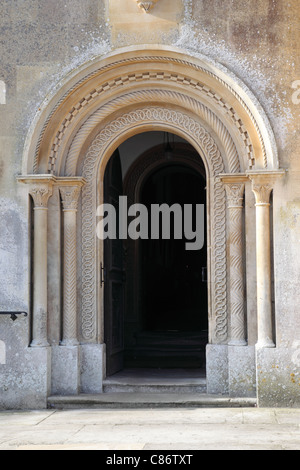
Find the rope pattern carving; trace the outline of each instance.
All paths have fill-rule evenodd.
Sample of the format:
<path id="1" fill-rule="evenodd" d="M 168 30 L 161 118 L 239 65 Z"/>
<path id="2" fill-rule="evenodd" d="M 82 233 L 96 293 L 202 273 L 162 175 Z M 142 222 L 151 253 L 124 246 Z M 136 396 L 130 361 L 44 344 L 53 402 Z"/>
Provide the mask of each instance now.
<path id="1" fill-rule="evenodd" d="M 94 99 L 99 97 L 103 93 L 120 86 L 134 81 L 149 80 L 169 81 L 173 82 L 176 81 L 183 85 L 188 85 L 195 89 L 206 96 L 215 100 L 216 104 L 224 109 L 238 129 L 244 144 L 249 163 L 249 168 L 252 168 L 255 163 L 252 146 L 249 135 L 243 123 L 233 108 L 227 104 L 222 98 L 207 87 L 200 83 L 179 75 L 172 74 L 162 73 L 148 73 L 140 74 L 124 77 L 120 77 L 93 90 L 76 104 L 65 118 L 61 125 L 53 142 L 48 165 L 49 173 L 55 174 L 56 168 L 56 162 L 57 154 L 68 128 L 84 107 L 91 104 Z M 180 98 L 179 104 L 182 105 L 184 101 L 194 102 L 193 108 L 197 108 L 197 104 L 201 105 L 198 101 L 180 93 L 173 92 L 173 97 Z M 156 95 L 160 101 L 164 95 L 169 94 L 169 99 L 172 92 L 160 90 L 156 90 Z M 209 109 L 202 105 L 202 113 L 204 118 L 205 114 L 210 113 L 215 116 Z M 140 98 L 143 99 L 142 95 L 144 92 L 144 100 L 146 94 L 152 93 L 149 91 L 140 92 Z M 123 97 L 120 97 L 119 100 L 114 100 L 114 103 L 122 104 Z M 103 109 L 103 116 L 105 116 L 105 106 Z M 135 94 L 125 95 L 133 97 Z M 161 97 L 157 96 L 160 91 Z M 205 107 L 207 110 L 205 113 Z"/>
<path id="2" fill-rule="evenodd" d="M 267 156 L 264 140 L 257 122 L 249 108 L 241 97 L 229 84 L 213 73 L 200 66 L 186 60 L 178 59 L 172 57 L 154 56 L 148 56 L 146 57 L 134 57 L 120 60 L 102 67 L 96 71 L 92 72 L 80 80 L 64 94 L 52 111 L 45 122 L 38 141 L 36 147 L 33 169 L 33 173 L 38 173 L 38 160 L 41 143 L 46 130 L 51 119 L 62 104 L 72 92 L 85 82 L 110 69 L 127 64 L 154 62 L 183 65 L 195 70 L 200 71 L 216 80 L 232 93 L 246 111 L 254 125 L 259 137 L 263 155 L 264 166 L 266 169 L 268 165 Z M 230 105 L 226 104 L 222 98 L 206 87 L 189 78 L 179 76 L 161 73 L 163 77 L 169 75 L 172 80 L 177 80 L 189 86 L 204 88 L 210 96 L 215 96 L 215 99 L 219 101 L 221 106 L 225 106 L 231 111 Z M 121 77 L 103 85 L 106 90 L 118 85 L 123 84 L 123 78 Z M 125 78 L 127 80 L 143 80 L 151 76 L 151 72 L 137 74 L 134 79 L 132 75 Z M 94 89 L 87 99 L 91 99 L 94 94 L 100 92 Z M 250 140 L 245 133 L 245 142 L 251 145 Z M 86 106 L 86 99 L 83 99 L 81 105 Z M 252 159 L 251 168 L 255 162 L 252 153 Z M 243 125 L 241 121 L 237 123 L 242 129 Z"/>
<path id="3" fill-rule="evenodd" d="M 64 276 L 64 317 L 63 332 L 64 342 L 77 342 L 77 307 L 76 302 L 77 296 L 76 281 L 77 283 L 76 272 L 76 266 L 77 260 L 76 253 L 76 225 L 71 222 L 64 222 L 64 245 L 65 253 Z"/>
<path id="4" fill-rule="evenodd" d="M 76 165 L 81 147 L 92 130 L 104 119 L 109 116 L 115 111 L 132 104 L 139 104 L 150 101 L 179 104 L 183 108 L 188 109 L 192 111 L 211 126 L 218 136 L 223 144 L 228 162 L 230 172 L 235 173 L 240 171 L 240 166 L 238 152 L 229 132 L 225 126 L 221 121 L 211 110 L 195 99 L 180 93 L 172 91 L 155 89 L 156 90 L 148 90 L 138 91 L 126 94 L 112 101 L 95 112 L 79 130 L 73 141 L 67 158 L 66 169 L 66 175 L 69 176 L 76 174 Z"/>

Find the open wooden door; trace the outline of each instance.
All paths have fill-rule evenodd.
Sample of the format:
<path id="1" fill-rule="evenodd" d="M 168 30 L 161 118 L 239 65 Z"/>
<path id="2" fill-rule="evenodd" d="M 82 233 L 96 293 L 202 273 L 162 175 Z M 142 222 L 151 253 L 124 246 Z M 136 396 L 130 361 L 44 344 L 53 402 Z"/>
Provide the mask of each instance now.
<path id="1" fill-rule="evenodd" d="M 107 360 L 107 376 L 112 375 L 123 369 L 124 365 L 124 283 L 123 256 L 123 245 L 122 240 L 118 239 L 114 240 L 106 239 L 104 243 L 104 266 L 105 280 L 104 286 L 105 290 L 104 296 L 105 312 L 105 336 Z M 117 215 L 117 238 L 119 231 L 119 198 L 123 193 L 122 172 L 119 152 L 117 150 L 110 159 L 105 173 L 104 188 L 105 203 L 113 205 L 115 207 Z"/>

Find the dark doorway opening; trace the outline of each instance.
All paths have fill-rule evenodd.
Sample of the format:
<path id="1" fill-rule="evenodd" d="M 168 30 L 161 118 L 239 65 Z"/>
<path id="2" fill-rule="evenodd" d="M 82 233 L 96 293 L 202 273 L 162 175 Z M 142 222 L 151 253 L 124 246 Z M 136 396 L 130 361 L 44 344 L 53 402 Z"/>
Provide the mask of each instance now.
<path id="1" fill-rule="evenodd" d="M 148 208 L 149 222 L 149 236 L 151 232 L 151 206 L 166 204 L 170 207 L 175 204 L 182 208 L 183 233 L 184 235 L 184 205 L 193 205 L 193 225 L 191 229 L 195 231 L 196 205 L 204 205 L 204 246 L 198 250 L 187 250 L 185 244 L 192 241 L 184 238 L 175 240 L 173 226 L 174 219 L 171 214 L 171 239 L 150 239 L 104 241 L 105 279 L 105 340 L 107 348 L 107 377 L 123 369 L 198 369 L 202 378 L 205 371 L 205 351 L 208 340 L 207 240 L 207 227 L 206 174 L 204 165 L 199 155 L 191 145 L 181 139 L 181 143 L 172 142 L 172 152 L 167 154 L 165 144 L 150 146 L 136 158 L 131 167 L 127 165 L 127 176 L 120 182 L 120 163 L 122 167 L 122 147 L 114 155 L 108 165 L 105 176 L 105 202 L 112 202 L 117 209 L 117 196 L 123 195 L 128 196 L 128 204 L 140 203 Z M 164 141 L 164 133 L 151 133 L 151 138 L 155 134 Z M 127 142 L 128 148 L 132 150 L 134 142 Z M 141 135 L 137 142 L 141 148 Z"/>
<path id="2" fill-rule="evenodd" d="M 207 300 L 207 286 L 204 278 L 207 264 L 207 252 L 205 244 L 200 250 L 187 250 L 185 245 L 189 242 L 184 236 L 184 226 L 182 229 L 183 239 L 174 239 L 174 218 L 171 213 L 171 235 L 169 240 L 162 239 L 162 226 L 159 240 L 142 240 L 140 244 L 141 256 L 141 281 L 143 321 L 143 329 L 147 331 L 185 332 L 202 331 L 208 329 Z M 177 204 L 182 208 L 182 223 L 184 218 L 184 208 L 188 204 L 193 206 L 193 232 L 195 228 L 196 205 L 206 205 L 205 180 L 196 171 L 186 166 L 176 164 L 172 164 L 156 171 L 146 181 L 141 192 L 141 201 L 148 209 L 148 214 L 151 215 L 151 205 L 156 204 L 161 205 L 166 204 L 170 207 Z M 161 225 L 165 223 L 162 216 Z M 203 231 L 207 230 L 203 226 Z"/>
<path id="3" fill-rule="evenodd" d="M 140 316 L 140 331 L 136 333 L 136 347 L 126 347 L 126 367 L 173 368 L 205 368 L 205 348 L 208 341 L 208 325 L 207 270 L 207 247 L 206 240 L 201 250 L 193 251 L 186 249 L 187 238 L 175 239 L 173 227 L 174 218 L 171 213 L 171 236 L 169 240 L 162 239 L 162 232 L 159 239 L 140 240 L 138 250 L 139 254 L 140 290 L 139 294 Z M 206 179 L 192 167 L 174 162 L 164 166 L 151 174 L 143 184 L 140 195 L 140 202 L 148 208 L 149 226 L 151 226 L 151 206 L 166 204 L 170 207 L 177 203 L 182 209 L 183 221 L 185 205 L 193 205 L 193 230 L 195 230 L 196 205 L 203 205 L 206 209 Z M 206 236 L 206 220 L 204 230 Z M 161 224 L 165 222 L 162 217 Z"/>

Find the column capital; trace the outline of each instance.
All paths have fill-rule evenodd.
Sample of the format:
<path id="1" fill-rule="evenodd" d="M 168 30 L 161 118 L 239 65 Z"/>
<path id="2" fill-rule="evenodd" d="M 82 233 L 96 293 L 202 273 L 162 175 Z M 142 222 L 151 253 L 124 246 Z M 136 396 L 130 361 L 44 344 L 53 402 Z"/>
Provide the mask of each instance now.
<path id="1" fill-rule="evenodd" d="M 256 205 L 270 205 L 270 196 L 276 182 L 280 177 L 284 176 L 286 172 L 283 170 L 279 170 L 277 171 L 267 171 L 269 172 L 261 171 L 253 172 L 251 171 L 247 172 L 247 175 L 252 182 L 252 190 L 255 196 L 256 200 Z"/>
<path id="2" fill-rule="evenodd" d="M 60 192 L 62 198 L 63 208 L 64 211 L 76 211 L 78 206 L 78 202 L 81 189 L 87 181 L 83 178 L 77 177 L 68 177 L 66 178 L 57 178 L 57 185 L 59 186 Z"/>
<path id="3" fill-rule="evenodd" d="M 227 193 L 228 208 L 242 208 L 243 206 L 244 193 L 245 189 L 245 184 L 243 183 L 226 183 L 225 185 L 226 195 Z"/>
<path id="4" fill-rule="evenodd" d="M 30 185 L 29 193 L 32 197 L 34 202 L 34 209 L 47 209 L 48 205 L 49 198 L 53 195 L 53 186 L 56 180 L 52 175 L 28 175 L 26 176 L 21 176 L 17 178 L 18 182 Z"/>
<path id="5" fill-rule="evenodd" d="M 61 188 L 60 189 L 60 193 L 62 198 L 63 208 L 64 211 L 76 211 L 78 206 L 78 202 L 81 189 L 81 187 L 79 186 L 65 186 Z"/>
<path id="6" fill-rule="evenodd" d="M 243 208 L 243 202 L 245 187 L 245 182 L 249 180 L 246 175 L 237 173 L 239 174 L 224 174 L 218 175 L 225 188 L 227 196 L 228 208 Z"/>

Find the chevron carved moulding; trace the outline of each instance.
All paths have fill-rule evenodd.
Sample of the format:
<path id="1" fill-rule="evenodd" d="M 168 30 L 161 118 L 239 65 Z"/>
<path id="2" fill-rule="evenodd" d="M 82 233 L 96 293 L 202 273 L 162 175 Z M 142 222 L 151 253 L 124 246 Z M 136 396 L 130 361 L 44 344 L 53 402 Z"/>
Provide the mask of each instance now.
<path id="1" fill-rule="evenodd" d="M 145 13 L 149 13 L 150 11 L 155 5 L 158 1 L 158 0 L 145 1 L 143 0 L 136 0 L 136 1 L 138 5 Z"/>

